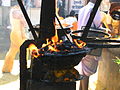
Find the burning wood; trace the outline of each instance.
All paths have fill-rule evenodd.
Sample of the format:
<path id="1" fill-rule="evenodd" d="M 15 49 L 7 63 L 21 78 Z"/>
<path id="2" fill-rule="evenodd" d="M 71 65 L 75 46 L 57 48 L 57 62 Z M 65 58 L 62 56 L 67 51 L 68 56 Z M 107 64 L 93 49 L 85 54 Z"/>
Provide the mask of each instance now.
<path id="1" fill-rule="evenodd" d="M 60 55 L 65 54 L 66 54 L 66 55 L 70 53 L 79 52 L 81 50 L 82 50 L 83 47 L 85 47 L 86 43 L 80 40 L 73 39 L 73 40 L 72 44 L 71 42 L 66 40 L 66 41 L 59 40 L 57 33 L 57 30 L 55 36 L 54 36 L 50 39 L 52 40 L 46 39 L 46 43 L 44 43 L 40 49 L 38 48 L 33 44 L 32 44 L 29 46 L 32 56 L 36 58 L 39 56 L 44 56 L 46 54 L 56 54 L 54 55 L 59 54 L 57 55 L 62 54 Z"/>

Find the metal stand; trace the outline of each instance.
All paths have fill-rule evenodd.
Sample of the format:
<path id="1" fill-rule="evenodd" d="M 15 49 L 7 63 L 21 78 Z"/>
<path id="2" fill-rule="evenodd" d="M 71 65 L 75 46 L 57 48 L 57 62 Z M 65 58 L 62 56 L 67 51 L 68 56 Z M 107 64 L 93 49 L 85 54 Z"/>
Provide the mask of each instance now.
<path id="1" fill-rule="evenodd" d="M 76 90 L 76 82 L 62 83 L 48 83 L 40 82 L 36 82 L 32 80 L 31 82 L 32 82 L 30 86 L 29 86 L 27 90 Z"/>
<path id="2" fill-rule="evenodd" d="M 35 72 L 35 77 L 31 77 L 31 76 L 34 72 L 32 72 L 30 68 L 31 68 L 33 67 L 27 68 L 27 61 L 26 57 L 27 53 L 27 49 L 31 43 L 37 44 L 36 43 L 34 40 L 28 40 L 24 42 L 20 48 L 20 90 L 76 90 L 76 82 L 57 82 L 59 83 L 53 82 L 48 82 L 40 81 L 36 80 L 36 76 L 39 77 L 40 77 L 42 76 L 37 76 L 38 75 L 45 75 L 43 74 L 44 68 L 40 63 L 40 67 L 37 67 L 41 70 L 38 70 L 42 72 L 37 72 L 40 74 L 38 74 Z"/>

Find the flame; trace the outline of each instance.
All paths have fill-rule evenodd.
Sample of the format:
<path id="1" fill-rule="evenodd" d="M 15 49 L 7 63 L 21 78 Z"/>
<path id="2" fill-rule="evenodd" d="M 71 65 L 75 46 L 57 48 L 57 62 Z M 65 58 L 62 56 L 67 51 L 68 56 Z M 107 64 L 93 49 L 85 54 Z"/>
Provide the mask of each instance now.
<path id="1" fill-rule="evenodd" d="M 50 43 L 48 37 L 46 40 L 46 44 L 44 43 L 42 44 L 42 48 L 43 48 L 51 44 L 51 41 Z"/>
<path id="2" fill-rule="evenodd" d="M 79 40 L 73 39 L 73 40 L 75 43 L 79 48 L 82 48 L 87 44 L 81 40 Z"/>
<path id="3" fill-rule="evenodd" d="M 58 38 L 57 30 L 55 30 L 55 37 L 54 35 L 51 39 L 53 43 L 57 43 L 59 39 Z"/>
<path id="4" fill-rule="evenodd" d="M 29 47 L 30 53 L 31 53 L 33 57 L 37 58 L 39 55 L 40 57 L 39 50 L 34 44 L 30 44 Z"/>
<path id="5" fill-rule="evenodd" d="M 54 36 L 50 39 L 47 38 L 46 40 L 46 44 L 45 42 L 39 50 L 36 46 L 37 45 L 31 44 L 29 45 L 29 49 L 31 53 L 32 56 L 36 58 L 39 56 L 42 56 L 44 54 L 40 54 L 40 51 L 44 51 L 46 48 L 47 46 L 47 51 L 54 52 L 59 52 L 61 51 L 57 49 L 57 45 L 58 45 L 64 41 L 60 40 L 59 40 L 57 32 L 57 29 L 55 32 L 55 36 Z M 86 43 L 80 40 L 73 39 L 73 41 L 78 47 L 79 48 L 83 48 L 86 44 Z M 72 48 L 72 47 L 71 46 L 71 48 Z"/>
<path id="6" fill-rule="evenodd" d="M 62 42 L 61 40 L 59 41 L 58 34 L 57 34 L 57 30 L 55 30 L 55 36 L 54 36 L 51 38 L 51 41 L 48 42 L 48 40 L 47 40 L 47 44 L 46 45 L 48 45 L 48 50 L 52 51 L 59 52 L 59 50 L 56 47 L 56 45 Z M 58 42 L 59 41 L 59 42 Z"/>
<path id="7" fill-rule="evenodd" d="M 54 47 L 50 45 L 48 47 L 49 49 L 48 50 L 56 52 L 60 51 Z"/>

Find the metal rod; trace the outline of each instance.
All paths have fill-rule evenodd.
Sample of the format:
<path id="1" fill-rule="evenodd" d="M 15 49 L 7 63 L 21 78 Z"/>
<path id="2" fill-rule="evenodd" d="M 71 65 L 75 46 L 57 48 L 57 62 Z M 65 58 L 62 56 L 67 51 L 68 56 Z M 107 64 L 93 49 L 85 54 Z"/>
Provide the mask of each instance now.
<path id="1" fill-rule="evenodd" d="M 108 40 L 100 39 L 102 40 L 97 39 L 93 40 L 91 39 L 87 39 L 84 41 L 89 42 L 95 43 L 93 42 L 100 43 L 98 42 L 105 43 L 109 43 L 107 42 L 112 43 L 120 43 L 120 40 Z"/>
<path id="2" fill-rule="evenodd" d="M 36 38 L 37 40 L 37 36 L 31 22 L 25 8 L 22 2 L 22 0 L 17 0 L 20 7 L 22 11 L 28 25 L 32 34 L 35 40 Z"/>
<path id="3" fill-rule="evenodd" d="M 56 5 L 55 1 L 57 0 L 41 0 L 41 5 L 40 18 L 40 22 L 39 33 L 38 37 L 39 35 L 39 39 L 41 42 L 41 44 L 39 44 L 39 47 L 41 47 L 43 43 L 46 43 L 46 39 L 51 39 L 51 36 L 52 38 L 55 34 L 55 24 L 54 26 L 55 18 L 55 3 Z"/>
<path id="4" fill-rule="evenodd" d="M 109 44 L 99 44 L 87 43 L 87 47 L 92 48 L 120 48 L 120 44 L 115 45 Z"/>
<path id="5" fill-rule="evenodd" d="M 69 41 L 71 42 L 68 36 L 67 36 L 61 23 L 57 16 L 55 15 L 56 18 L 60 26 L 64 33 L 64 34 L 68 40 Z"/>
<path id="6" fill-rule="evenodd" d="M 81 40 L 85 40 L 83 39 L 87 38 L 88 33 L 90 28 L 95 16 L 98 9 L 100 5 L 102 0 L 96 0 L 96 2 L 91 13 L 88 21 L 86 27 L 85 27 L 82 35 Z"/>

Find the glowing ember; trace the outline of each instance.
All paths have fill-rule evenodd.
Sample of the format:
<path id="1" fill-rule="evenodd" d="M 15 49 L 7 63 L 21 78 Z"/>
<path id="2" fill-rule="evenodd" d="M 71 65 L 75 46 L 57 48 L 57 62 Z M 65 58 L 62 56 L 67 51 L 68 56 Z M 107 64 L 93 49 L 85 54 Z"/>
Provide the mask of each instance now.
<path id="1" fill-rule="evenodd" d="M 75 39 L 73 40 L 75 43 L 79 48 L 82 48 L 87 44 L 81 40 L 77 40 Z"/>

